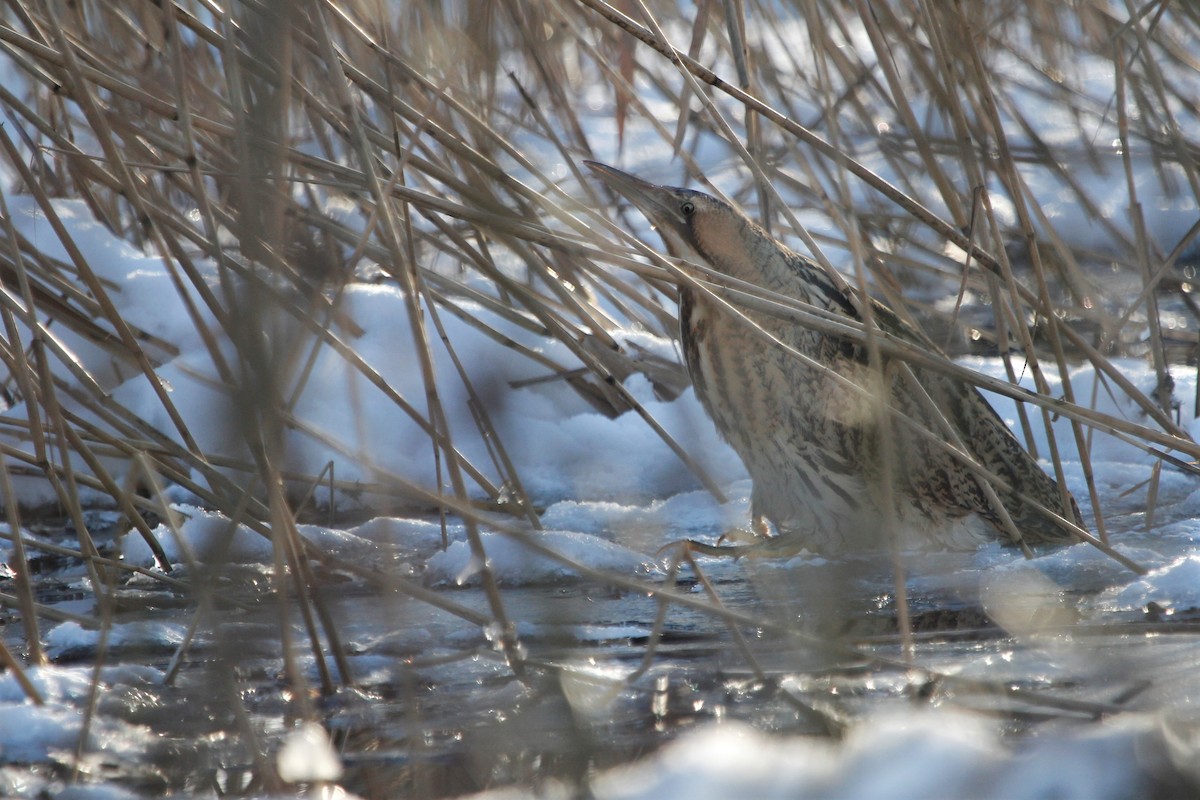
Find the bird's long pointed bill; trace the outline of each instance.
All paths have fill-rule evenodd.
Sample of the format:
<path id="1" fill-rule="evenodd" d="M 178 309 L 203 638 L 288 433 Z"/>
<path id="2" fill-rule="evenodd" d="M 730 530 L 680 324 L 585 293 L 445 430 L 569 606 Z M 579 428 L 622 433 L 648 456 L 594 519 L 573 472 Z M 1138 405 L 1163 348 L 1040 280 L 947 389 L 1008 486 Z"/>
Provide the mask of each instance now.
<path id="1" fill-rule="evenodd" d="M 653 222 L 660 222 L 675 216 L 674 206 L 666 201 L 666 190 L 662 187 L 643 180 L 613 167 L 595 161 L 584 161 L 585 165 L 591 169 L 600 179 L 614 191 L 627 199 L 643 212 Z"/>

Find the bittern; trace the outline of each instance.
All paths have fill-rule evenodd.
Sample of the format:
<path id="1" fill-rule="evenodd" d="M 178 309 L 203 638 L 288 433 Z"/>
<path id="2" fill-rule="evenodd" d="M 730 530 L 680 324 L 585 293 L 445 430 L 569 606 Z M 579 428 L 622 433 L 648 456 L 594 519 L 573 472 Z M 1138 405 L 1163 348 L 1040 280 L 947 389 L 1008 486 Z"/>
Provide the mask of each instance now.
<path id="1" fill-rule="evenodd" d="M 659 232 L 669 253 L 693 279 L 679 282 L 679 310 L 682 347 L 695 391 L 717 428 L 742 459 L 752 479 L 751 508 L 753 530 L 765 535 L 771 522 L 781 540 L 816 553 L 843 553 L 883 548 L 894 535 L 900 547 L 966 549 L 994 540 L 1023 546 L 1075 541 L 1061 519 L 1083 525 L 1074 499 L 1040 467 L 974 385 L 933 368 L 903 362 L 895 354 L 872 359 L 866 337 L 823 332 L 820 325 L 804 325 L 701 288 L 700 280 L 719 286 L 724 275 L 810 307 L 930 351 L 938 350 L 931 341 L 881 302 L 846 291 L 821 265 L 789 249 L 732 206 L 700 191 L 657 185 L 603 164 L 587 164 L 606 185 L 637 207 Z"/>

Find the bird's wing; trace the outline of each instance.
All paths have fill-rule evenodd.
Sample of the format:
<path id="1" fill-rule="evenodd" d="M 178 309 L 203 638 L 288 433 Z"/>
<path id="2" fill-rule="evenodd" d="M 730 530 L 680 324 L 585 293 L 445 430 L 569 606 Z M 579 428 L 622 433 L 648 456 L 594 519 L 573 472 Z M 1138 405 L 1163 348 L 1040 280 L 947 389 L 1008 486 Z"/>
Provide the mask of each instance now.
<path id="1" fill-rule="evenodd" d="M 1078 508 L 1071 497 L 1068 510 L 1063 508 L 1062 494 L 1054 481 L 1042 468 L 976 386 L 959 378 L 929 369 L 913 366 L 913 372 L 917 380 L 983 467 L 1007 482 L 1013 489 L 999 494 L 1015 523 L 1030 543 L 1064 541 L 1072 538 L 1063 528 L 1035 509 L 1029 501 L 1057 511 L 1066 518 L 1081 525 Z M 902 319 L 888 307 L 872 299 L 871 310 L 876 325 L 887 333 L 940 354 L 941 350 L 922 330 Z M 972 509 L 990 516 L 991 509 Z"/>

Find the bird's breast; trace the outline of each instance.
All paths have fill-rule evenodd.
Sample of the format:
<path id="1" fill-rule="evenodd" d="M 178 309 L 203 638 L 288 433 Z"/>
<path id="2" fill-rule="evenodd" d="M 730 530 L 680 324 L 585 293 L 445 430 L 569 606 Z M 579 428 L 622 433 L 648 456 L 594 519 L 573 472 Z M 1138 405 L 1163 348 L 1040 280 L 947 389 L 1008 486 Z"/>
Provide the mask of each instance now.
<path id="1" fill-rule="evenodd" d="M 764 445 L 764 434 L 790 430 L 800 435 L 821 424 L 821 419 L 831 411 L 844 412 L 847 404 L 825 394 L 840 393 L 819 371 L 807 366 L 778 342 L 812 359 L 817 359 L 828 338 L 792 324 L 744 311 L 744 319 L 710 299 L 688 290 L 682 293 L 680 307 L 681 337 L 688 369 L 697 395 L 723 435 L 748 463 Z"/>

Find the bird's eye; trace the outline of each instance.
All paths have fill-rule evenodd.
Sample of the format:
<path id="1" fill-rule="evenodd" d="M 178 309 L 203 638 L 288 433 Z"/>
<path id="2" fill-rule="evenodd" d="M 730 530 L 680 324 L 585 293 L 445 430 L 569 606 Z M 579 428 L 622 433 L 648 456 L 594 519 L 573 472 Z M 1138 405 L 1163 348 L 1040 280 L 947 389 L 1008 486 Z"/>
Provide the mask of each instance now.
<path id="1" fill-rule="evenodd" d="M 689 200 L 683 202 L 680 207 L 681 213 L 686 217 L 690 217 L 695 211 L 695 204 Z"/>

